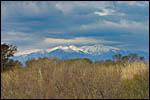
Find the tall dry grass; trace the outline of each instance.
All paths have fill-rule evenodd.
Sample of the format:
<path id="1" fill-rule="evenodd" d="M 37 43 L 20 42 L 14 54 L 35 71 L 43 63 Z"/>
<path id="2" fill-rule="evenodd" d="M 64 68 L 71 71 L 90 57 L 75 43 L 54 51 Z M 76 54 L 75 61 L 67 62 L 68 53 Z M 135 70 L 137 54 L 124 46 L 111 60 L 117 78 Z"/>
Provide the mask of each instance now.
<path id="1" fill-rule="evenodd" d="M 94 64 L 81 60 L 73 61 L 74 62 L 66 61 L 60 61 L 56 59 L 52 59 L 48 58 L 50 59 L 41 59 L 34 62 L 32 62 L 31 66 L 30 64 L 25 68 L 1 73 L 1 99 L 35 99 L 47 99 L 51 98 L 56 99 L 97 99 L 97 98 L 102 99 L 112 99 L 125 98 L 129 96 L 124 89 L 127 86 L 131 84 L 124 85 L 124 80 L 128 79 L 132 80 L 135 74 L 136 75 L 140 73 L 140 72 L 144 73 L 147 72 L 149 67 L 144 64 L 145 63 L 131 64 L 125 68 L 122 66 L 115 65 L 109 66 L 101 66 Z M 146 95 L 144 98 L 149 98 L 149 95 Z M 147 91 L 148 86 L 145 91 L 149 93 L 149 91 Z M 139 95 L 139 92 L 137 92 L 137 95 Z M 139 96 L 139 98 L 143 98 L 142 97 Z"/>
<path id="2" fill-rule="evenodd" d="M 127 66 L 128 67 L 123 67 L 122 70 L 122 78 L 126 78 L 130 79 L 133 78 L 134 75 L 137 74 L 143 73 L 148 70 L 149 70 L 149 68 L 148 64 L 143 64 L 145 63 L 136 62 L 138 63 L 132 63 Z"/>

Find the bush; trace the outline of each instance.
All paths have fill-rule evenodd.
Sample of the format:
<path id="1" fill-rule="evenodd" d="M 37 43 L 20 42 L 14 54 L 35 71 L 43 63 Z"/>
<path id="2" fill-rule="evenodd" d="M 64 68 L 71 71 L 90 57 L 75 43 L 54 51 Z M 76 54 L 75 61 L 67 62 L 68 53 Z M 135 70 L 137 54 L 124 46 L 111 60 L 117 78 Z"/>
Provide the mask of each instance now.
<path id="1" fill-rule="evenodd" d="M 133 75 L 133 77 L 127 80 L 127 77 L 121 77 L 124 75 L 123 70 L 126 70 L 123 66 L 115 65 L 106 66 L 104 65 L 100 67 L 96 64 L 91 64 L 87 61 L 83 59 L 77 59 L 73 60 L 61 61 L 55 58 L 40 58 L 37 60 L 29 60 L 27 66 L 31 66 L 30 67 L 26 67 L 20 70 L 17 70 L 5 72 L 1 74 L 2 76 L 1 95 L 1 99 L 108 99 L 131 98 L 149 98 L 149 90 L 148 92 L 149 86 L 149 75 L 148 77 L 149 72 L 145 72 L 145 70 L 142 71 L 146 73 L 143 73 L 137 75 Z M 138 65 L 136 64 L 132 64 L 130 67 Z M 141 63 L 140 67 L 141 66 L 145 67 L 145 65 Z M 127 68 L 131 70 L 132 69 L 127 67 Z"/>
<path id="2" fill-rule="evenodd" d="M 4 70 L 2 71 L 8 71 L 12 70 L 21 69 L 22 67 L 21 61 L 20 63 L 18 60 L 9 59 L 7 63 L 6 62 L 6 66 Z"/>
<path id="3" fill-rule="evenodd" d="M 149 97 L 149 73 L 147 70 L 146 72 L 134 75 L 133 79 L 127 79 L 122 81 L 122 88 L 123 92 L 122 94 L 122 98 L 129 99 L 148 99 Z"/>

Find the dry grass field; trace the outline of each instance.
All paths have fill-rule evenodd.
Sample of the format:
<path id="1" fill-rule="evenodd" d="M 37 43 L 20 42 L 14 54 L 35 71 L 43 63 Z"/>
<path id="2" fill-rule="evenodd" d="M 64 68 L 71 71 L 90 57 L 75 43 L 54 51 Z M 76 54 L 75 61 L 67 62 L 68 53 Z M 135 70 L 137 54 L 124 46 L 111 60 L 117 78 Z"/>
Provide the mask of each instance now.
<path id="1" fill-rule="evenodd" d="M 85 60 L 64 61 L 60 61 L 56 59 L 48 58 L 44 59 L 40 59 L 29 63 L 28 64 L 25 68 L 12 70 L 4 72 L 1 73 L 1 99 L 117 99 L 121 98 L 128 99 L 148 99 L 149 97 L 149 64 L 140 63 L 130 64 L 129 65 L 125 67 L 118 65 L 103 66 L 99 66 L 98 64 L 91 63 Z"/>

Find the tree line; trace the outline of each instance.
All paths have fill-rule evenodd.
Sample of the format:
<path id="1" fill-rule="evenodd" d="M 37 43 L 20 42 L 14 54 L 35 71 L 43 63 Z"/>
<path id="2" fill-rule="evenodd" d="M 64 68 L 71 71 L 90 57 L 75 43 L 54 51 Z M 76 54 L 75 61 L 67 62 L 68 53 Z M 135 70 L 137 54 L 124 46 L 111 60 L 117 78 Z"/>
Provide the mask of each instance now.
<path id="1" fill-rule="evenodd" d="M 17 60 L 10 59 L 10 57 L 14 56 L 14 55 L 17 51 L 17 47 L 15 46 L 4 43 L 2 44 L 1 45 L 1 72 L 5 71 L 6 70 L 17 68 L 22 68 L 22 63 Z M 130 63 L 137 62 L 143 62 L 145 60 L 143 56 L 138 57 L 136 53 L 132 54 L 130 54 L 126 56 L 122 56 L 121 54 L 117 54 L 112 56 L 112 60 L 110 59 L 104 61 L 102 60 L 100 61 L 96 61 L 95 64 L 106 65 L 119 64 L 125 66 Z M 86 58 L 85 58 L 82 60 L 89 61 L 87 62 L 92 63 L 92 61 L 90 59 Z M 77 59 L 73 60 L 69 60 L 72 61 L 70 62 L 75 61 L 80 59 Z M 29 59 L 27 62 L 28 62 L 31 60 Z"/>
<path id="2" fill-rule="evenodd" d="M 100 60 L 102 61 L 97 61 L 94 63 L 101 65 L 115 65 L 115 64 L 124 66 L 125 68 L 128 64 L 138 62 L 144 62 L 145 60 L 146 59 L 142 56 L 141 56 L 137 57 L 139 56 L 135 53 L 132 53 L 126 56 L 121 55 L 123 54 L 116 54 L 112 56 L 112 60 L 110 59 L 104 60 L 106 61 Z"/>

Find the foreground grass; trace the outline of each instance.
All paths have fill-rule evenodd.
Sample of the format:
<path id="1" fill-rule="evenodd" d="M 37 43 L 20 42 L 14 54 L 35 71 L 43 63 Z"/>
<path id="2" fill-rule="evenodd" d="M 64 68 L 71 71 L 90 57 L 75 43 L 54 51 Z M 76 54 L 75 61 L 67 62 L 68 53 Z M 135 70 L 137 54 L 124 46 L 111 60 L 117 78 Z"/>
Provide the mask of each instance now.
<path id="1" fill-rule="evenodd" d="M 1 99 L 37 99 L 47 99 L 51 98 L 56 99 L 79 99 L 77 98 L 84 99 L 98 99 L 96 98 L 103 99 L 109 99 L 109 98 L 113 99 L 126 98 L 130 99 L 134 98 L 143 99 L 149 98 L 149 66 L 143 63 L 130 64 L 126 67 L 121 66 L 117 65 L 105 66 L 101 66 L 94 64 L 92 64 L 88 62 L 83 60 L 72 61 L 58 61 L 55 59 L 41 59 L 30 63 L 29 63 L 27 67 L 22 69 L 17 69 L 10 71 L 2 73 L 1 74 Z"/>

